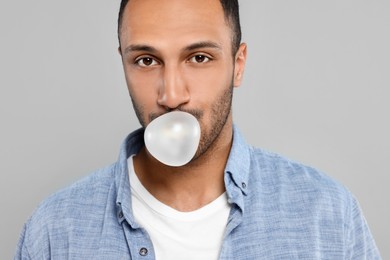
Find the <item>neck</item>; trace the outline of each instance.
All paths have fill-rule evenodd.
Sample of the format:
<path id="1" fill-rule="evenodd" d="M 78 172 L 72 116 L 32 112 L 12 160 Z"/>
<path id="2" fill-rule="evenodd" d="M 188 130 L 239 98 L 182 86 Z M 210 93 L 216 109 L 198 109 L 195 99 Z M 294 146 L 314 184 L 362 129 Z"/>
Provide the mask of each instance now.
<path id="1" fill-rule="evenodd" d="M 143 185 L 152 195 L 165 204 L 180 211 L 192 211 L 202 207 L 208 204 L 217 198 L 225 191 L 224 178 L 224 170 L 229 155 L 232 142 L 232 121 L 228 120 L 219 135 L 207 151 L 186 165 L 181 167 L 171 167 L 161 163 L 151 156 L 145 147 L 134 157 L 134 168 L 137 175 Z"/>

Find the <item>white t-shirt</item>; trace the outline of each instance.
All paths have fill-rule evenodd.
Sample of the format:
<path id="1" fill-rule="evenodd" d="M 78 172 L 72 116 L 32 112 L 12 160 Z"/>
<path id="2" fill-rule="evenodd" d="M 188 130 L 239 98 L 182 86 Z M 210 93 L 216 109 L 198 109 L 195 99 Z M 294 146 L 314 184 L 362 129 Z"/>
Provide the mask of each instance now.
<path id="1" fill-rule="evenodd" d="M 129 173 L 131 188 L 133 213 L 136 220 L 148 233 L 152 241 L 154 248 L 157 260 L 189 260 L 218 259 L 230 210 L 230 206 L 225 193 L 209 204 L 197 210 L 190 212 L 180 212 L 164 204 L 151 195 L 140 182 L 134 171 L 132 155 L 128 160 Z"/>

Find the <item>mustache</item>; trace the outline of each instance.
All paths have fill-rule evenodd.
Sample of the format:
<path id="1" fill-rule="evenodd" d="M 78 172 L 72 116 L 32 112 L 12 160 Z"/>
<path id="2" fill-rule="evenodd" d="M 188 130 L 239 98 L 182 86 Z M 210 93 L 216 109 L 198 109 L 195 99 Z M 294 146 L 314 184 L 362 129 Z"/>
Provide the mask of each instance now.
<path id="1" fill-rule="evenodd" d="M 203 111 L 198 109 L 184 109 L 180 107 L 173 109 L 169 109 L 165 112 L 161 113 L 153 113 L 153 112 L 149 114 L 149 118 L 150 122 L 157 118 L 158 117 L 167 113 L 175 111 L 179 111 L 188 113 L 192 115 L 198 120 L 200 120 L 203 116 Z"/>

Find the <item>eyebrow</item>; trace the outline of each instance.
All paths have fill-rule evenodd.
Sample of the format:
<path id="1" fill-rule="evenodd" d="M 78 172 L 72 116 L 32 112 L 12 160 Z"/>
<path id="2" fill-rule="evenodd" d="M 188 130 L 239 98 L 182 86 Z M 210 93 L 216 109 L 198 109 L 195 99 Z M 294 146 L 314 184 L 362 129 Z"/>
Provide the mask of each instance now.
<path id="1" fill-rule="evenodd" d="M 198 42 L 190 45 L 182 49 L 185 51 L 192 51 L 198 49 L 205 48 L 209 48 L 221 50 L 223 48 L 220 45 L 214 42 L 208 41 L 201 41 L 203 42 Z"/>
<path id="2" fill-rule="evenodd" d="M 203 41 L 201 42 L 197 42 L 183 48 L 183 51 L 188 51 L 186 52 L 192 51 L 203 48 L 210 48 L 220 50 L 222 50 L 222 47 L 218 44 L 214 42 L 208 41 Z M 143 44 L 133 44 L 125 48 L 124 53 L 127 54 L 131 52 L 141 51 L 145 52 L 156 53 L 159 51 L 157 49 L 149 45 Z"/>
<path id="3" fill-rule="evenodd" d="M 142 51 L 155 53 L 158 51 L 155 48 L 148 45 L 138 44 L 134 44 L 136 45 L 131 45 L 125 48 L 124 52 L 125 54 L 136 51 Z"/>

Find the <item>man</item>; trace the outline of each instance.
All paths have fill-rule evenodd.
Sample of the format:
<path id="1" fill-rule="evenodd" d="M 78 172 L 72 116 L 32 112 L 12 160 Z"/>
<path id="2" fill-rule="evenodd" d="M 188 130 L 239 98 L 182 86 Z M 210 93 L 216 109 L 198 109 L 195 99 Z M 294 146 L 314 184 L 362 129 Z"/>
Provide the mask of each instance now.
<path id="1" fill-rule="evenodd" d="M 380 259 L 379 253 L 356 201 L 345 188 L 313 169 L 245 144 L 237 128 L 233 126 L 231 106 L 233 89 L 241 84 L 246 58 L 246 46 L 241 40 L 237 1 L 211 0 L 122 0 L 118 22 L 119 50 L 122 59 L 127 84 L 134 108 L 142 128 L 130 134 L 122 146 L 118 162 L 96 172 L 66 189 L 55 194 L 41 204 L 25 226 L 20 239 L 16 259 L 264 259 Z M 143 137 L 144 129 L 155 119 L 173 111 L 184 111 L 196 117 L 201 129 L 200 143 L 192 160 L 185 165 L 177 167 L 165 165 L 155 158 L 145 146 Z"/>

